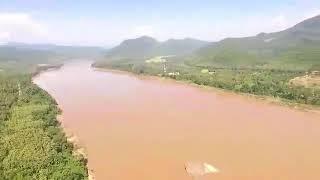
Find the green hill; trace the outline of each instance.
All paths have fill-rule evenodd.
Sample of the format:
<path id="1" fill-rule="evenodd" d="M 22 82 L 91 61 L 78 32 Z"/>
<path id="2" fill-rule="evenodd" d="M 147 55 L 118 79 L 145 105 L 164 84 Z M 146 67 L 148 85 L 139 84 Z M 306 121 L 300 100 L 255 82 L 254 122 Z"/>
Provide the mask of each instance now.
<path id="1" fill-rule="evenodd" d="M 228 38 L 221 41 L 209 45 L 200 49 L 187 59 L 190 64 L 224 67 L 249 67 L 268 68 L 291 69 L 303 70 L 308 69 L 320 63 L 320 15 L 306 20 L 284 31 L 272 33 L 261 33 L 256 36 L 241 38 Z"/>
<path id="2" fill-rule="evenodd" d="M 106 58 L 109 59 L 121 59 L 144 60 L 155 56 L 178 55 L 182 55 L 190 53 L 201 47 L 208 44 L 208 42 L 198 40 L 194 39 L 180 39 L 182 40 L 175 39 L 171 39 L 164 42 L 160 42 L 153 38 L 148 36 L 144 36 L 136 39 L 131 39 L 123 41 L 120 45 L 108 51 Z"/>
<path id="3" fill-rule="evenodd" d="M 154 53 L 157 55 L 182 55 L 191 53 L 200 48 L 203 47 L 208 44 L 208 42 L 194 39 L 188 38 L 187 38 L 179 40 L 180 39 L 170 39 L 160 44 L 159 48 L 158 46 Z"/>
<path id="4" fill-rule="evenodd" d="M 123 41 L 120 45 L 108 51 L 107 56 L 108 59 L 118 59 L 129 58 L 133 59 L 144 58 L 148 57 L 152 55 L 154 49 L 158 46 L 159 46 L 160 42 L 150 37 L 145 36 L 135 39 L 131 39 Z"/>

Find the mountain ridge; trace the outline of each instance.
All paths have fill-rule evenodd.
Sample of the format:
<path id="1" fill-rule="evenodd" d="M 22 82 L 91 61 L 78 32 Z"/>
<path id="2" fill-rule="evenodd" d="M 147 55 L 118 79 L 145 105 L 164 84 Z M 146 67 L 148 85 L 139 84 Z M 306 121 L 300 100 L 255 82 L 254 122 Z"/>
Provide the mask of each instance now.
<path id="1" fill-rule="evenodd" d="M 192 56 L 188 57 L 188 62 L 197 65 L 205 65 L 227 67 L 249 67 L 272 68 L 274 67 L 285 68 L 285 66 L 304 66 L 300 69 L 311 68 L 309 67 L 320 63 L 320 16 L 315 16 L 315 17 L 302 21 L 294 26 L 282 31 L 270 33 L 259 33 L 259 35 L 240 38 L 227 38 L 220 41 L 212 43 L 196 51 Z"/>
<path id="2" fill-rule="evenodd" d="M 92 46 L 69 46 L 50 44 L 32 44 L 17 42 L 8 42 L 8 43 L 0 45 L 0 61 L 6 61 L 14 60 L 16 61 L 30 59 L 28 58 L 43 59 L 48 57 L 57 58 L 80 58 L 93 57 L 97 57 L 103 54 L 106 49 L 98 47 Z"/>
<path id="3" fill-rule="evenodd" d="M 154 38 L 147 36 L 143 36 L 138 38 L 125 40 L 117 46 L 109 50 L 106 56 L 107 58 L 116 59 L 126 58 L 135 59 L 144 59 L 156 56 L 177 55 L 181 55 L 189 53 L 209 43 L 209 42 L 190 38 L 178 39 L 170 39 L 166 41 L 159 41 Z"/>

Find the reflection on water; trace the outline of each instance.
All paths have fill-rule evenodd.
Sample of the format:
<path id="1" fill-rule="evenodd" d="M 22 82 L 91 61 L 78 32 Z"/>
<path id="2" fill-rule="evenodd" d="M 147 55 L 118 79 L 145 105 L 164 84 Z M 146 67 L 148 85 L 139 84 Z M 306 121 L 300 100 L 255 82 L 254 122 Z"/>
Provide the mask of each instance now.
<path id="1" fill-rule="evenodd" d="M 315 180 L 320 179 L 319 167 L 320 159 L 320 117 L 316 114 L 295 111 L 285 107 L 276 106 L 250 100 L 235 95 L 216 93 L 176 83 L 148 78 L 143 79 L 128 75 L 108 72 L 100 72 L 90 69 L 90 62 L 75 62 L 66 65 L 59 70 L 46 72 L 35 78 L 35 82 L 50 93 L 58 102 L 63 111 L 63 125 L 69 130 L 77 135 L 89 153 L 89 166 L 94 169 L 97 179 L 120 180 L 130 179 L 149 180 L 178 180 L 191 179 L 185 171 L 185 162 L 205 162 L 212 164 L 221 171 L 217 174 L 206 175 L 204 179 L 225 180 L 243 179 L 247 180 L 276 179 L 286 180 L 301 179 Z"/>

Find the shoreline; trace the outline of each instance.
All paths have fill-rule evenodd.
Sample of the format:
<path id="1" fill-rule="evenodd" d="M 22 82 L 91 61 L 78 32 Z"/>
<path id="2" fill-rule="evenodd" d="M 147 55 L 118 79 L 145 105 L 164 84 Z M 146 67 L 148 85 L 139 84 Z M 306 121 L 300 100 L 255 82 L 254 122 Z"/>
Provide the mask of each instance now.
<path id="1" fill-rule="evenodd" d="M 67 141 L 73 145 L 73 155 L 76 157 L 83 158 L 86 162 L 87 171 L 88 175 L 88 180 L 96 180 L 94 173 L 94 170 L 89 168 L 88 163 L 88 154 L 85 148 L 86 147 L 82 145 L 79 138 L 71 131 L 66 128 L 63 124 L 63 115 L 61 114 L 57 116 L 57 120 L 60 122 L 60 126 L 63 130 L 67 139 Z"/>
<path id="2" fill-rule="evenodd" d="M 247 100 L 252 100 L 260 103 L 280 106 L 287 107 L 296 110 L 309 112 L 319 114 L 320 116 L 320 107 L 312 105 L 303 104 L 292 102 L 290 101 L 285 99 L 268 96 L 264 96 L 245 93 L 230 91 L 232 90 L 223 89 L 215 87 L 195 84 L 195 83 L 188 81 L 181 80 L 177 80 L 170 78 L 166 77 L 162 77 L 154 75 L 142 74 L 138 74 L 128 71 L 121 70 L 108 68 L 104 68 L 91 66 L 92 70 L 102 72 L 108 72 L 113 73 L 133 76 L 142 79 L 157 80 L 180 84 L 182 85 L 189 86 L 210 92 L 212 92 L 216 93 L 220 95 L 231 95 L 246 99 Z"/>
<path id="3" fill-rule="evenodd" d="M 320 115 L 320 108 L 312 106 L 289 102 L 285 102 L 283 99 L 266 96 L 252 95 L 254 94 L 239 93 L 227 90 L 209 86 L 199 85 L 191 82 L 185 81 L 180 81 L 166 77 L 161 77 L 152 75 L 144 74 L 136 74 L 132 72 L 113 69 L 103 68 L 99 68 L 91 66 L 90 68 L 94 71 L 103 72 L 107 72 L 112 73 L 132 76 L 142 80 L 147 80 L 166 81 L 166 82 L 178 84 L 195 88 L 220 95 L 235 96 L 247 100 L 254 101 L 260 103 L 272 105 L 281 106 L 290 108 L 294 110 L 310 112 L 311 113 L 315 113 Z M 73 154 L 75 157 L 79 156 L 83 158 L 86 162 L 86 166 L 88 175 L 88 180 L 96 180 L 95 174 L 93 169 L 88 166 L 88 154 L 85 149 L 85 146 L 81 145 L 79 138 L 73 133 L 66 128 L 63 124 L 63 114 L 62 116 L 63 110 L 61 114 L 57 115 L 57 119 L 60 123 L 60 127 L 62 128 L 65 135 L 69 143 L 73 144 Z M 58 66 L 47 68 L 38 72 L 32 74 L 32 82 L 40 88 L 45 91 L 46 91 L 39 86 L 35 83 L 34 83 L 33 79 L 45 72 L 53 70 L 57 70 L 64 66 L 63 64 Z M 60 110 L 59 103 L 57 105 Z"/>
<path id="4" fill-rule="evenodd" d="M 102 76 L 107 78 L 110 77 L 116 77 L 120 79 L 129 79 L 133 81 L 141 81 L 139 80 L 146 81 L 142 83 L 151 84 L 157 83 L 161 86 L 173 86 L 178 89 L 183 88 L 189 88 L 187 91 L 188 93 L 190 89 L 194 89 L 190 92 L 202 94 L 205 98 L 207 95 L 211 97 L 210 92 L 212 92 L 212 96 L 213 98 L 210 103 L 211 104 L 206 106 L 210 109 L 210 105 L 214 104 L 215 99 L 219 100 L 221 98 L 215 98 L 215 96 L 225 95 L 225 97 L 221 97 L 222 101 L 226 96 L 227 100 L 226 100 L 226 108 L 233 105 L 230 103 L 235 102 L 235 103 L 242 100 L 247 101 L 247 103 L 252 103 L 248 107 L 256 108 L 255 106 L 267 107 L 270 104 L 270 105 L 274 104 L 265 100 L 259 99 L 256 97 L 241 94 L 220 89 L 193 84 L 189 82 L 177 81 L 173 79 L 154 76 L 144 75 L 146 74 L 139 75 L 132 73 L 124 71 L 110 69 L 88 68 L 88 64 L 84 64 L 87 66 L 80 66 L 87 71 L 92 71 L 90 72 L 94 77 L 90 78 L 84 78 L 88 75 L 84 73 L 83 78 L 87 79 L 83 82 L 79 81 L 80 84 L 86 84 L 86 81 L 91 82 L 99 79 L 98 84 L 103 84 L 104 88 L 109 86 L 104 83 L 108 82 L 104 78 L 100 79 L 95 78 L 95 75 L 98 77 Z M 91 174 L 95 174 L 102 177 L 107 177 L 110 172 L 112 175 L 112 172 L 104 171 L 103 170 L 107 164 L 105 164 L 108 159 L 109 158 L 102 153 L 105 151 L 95 150 L 103 144 L 106 149 L 110 147 L 109 140 L 104 138 L 101 138 L 102 141 L 107 141 L 106 143 L 98 141 L 94 143 L 98 146 L 96 146 L 93 144 L 89 143 L 87 147 L 85 146 L 81 146 L 85 141 L 82 141 L 82 136 L 86 139 L 86 134 L 87 132 L 92 141 L 95 141 L 99 138 L 95 135 L 100 135 L 100 129 L 102 133 L 112 127 L 105 126 L 101 126 L 101 129 L 97 128 L 97 126 L 97 125 L 90 126 L 89 128 L 85 125 L 91 124 L 99 124 L 97 123 L 87 122 L 81 125 L 81 130 L 77 132 L 77 128 L 72 134 L 73 124 L 69 124 L 69 119 L 76 119 L 77 116 L 69 116 L 67 117 L 59 116 L 59 122 L 66 122 L 62 124 L 61 123 L 61 127 L 66 134 L 68 141 L 75 145 L 75 149 L 76 153 L 82 153 L 87 156 L 86 149 L 91 151 L 90 152 L 89 162 L 91 162 L 87 164 L 88 179 L 91 180 L 95 179 L 94 175 Z M 71 79 L 78 76 L 77 74 L 81 72 L 76 68 L 62 68 L 61 70 L 53 71 L 52 74 L 63 73 L 55 78 L 56 82 L 63 81 L 65 69 L 68 73 L 72 73 Z M 39 85 L 45 84 L 47 82 L 51 82 L 51 78 L 42 80 L 41 75 L 40 76 L 41 81 L 37 81 L 39 80 L 35 78 L 35 82 L 39 83 Z M 69 96 L 60 96 L 56 96 L 59 100 L 59 104 L 64 105 L 65 97 L 67 101 Z M 292 116 L 294 121 L 300 124 L 306 123 L 303 121 L 299 121 L 305 119 L 294 118 L 296 117 Z M 69 85 L 69 93 L 72 93 L 79 88 L 70 88 L 75 86 L 73 84 Z M 95 120 L 104 119 L 100 117 L 99 113 L 95 113 L 96 117 L 92 116 L 92 119 Z M 109 94 L 114 91 L 99 91 L 99 93 Z M 90 92 L 80 96 L 86 97 L 90 96 L 93 92 Z M 107 73 L 93 72 L 96 71 L 109 72 L 114 74 L 114 75 Z M 277 108 L 277 105 L 269 109 L 267 108 L 267 113 L 271 109 L 273 112 L 273 108 Z M 91 129 L 95 131 L 97 129 L 97 134 L 95 134 L 92 132 L 88 132 L 88 130 L 91 131 Z M 115 160 L 117 158 L 117 154 L 115 154 L 115 159 L 109 159 L 112 162 L 107 163 L 113 163 L 112 160 Z M 58 94 L 64 92 L 64 88 L 60 89 Z M 292 119 L 289 118 L 284 121 L 290 123 Z M 82 117 L 82 121 L 86 121 L 87 117 L 88 116 Z M 91 83 L 90 86 L 95 87 L 96 83 Z M 71 103 L 67 104 L 71 107 L 76 105 Z M 126 81 L 122 82 L 121 80 L 117 82 L 126 84 Z M 47 77 L 52 77 L 51 73 L 49 73 Z M 294 113 L 295 109 L 287 113 Z M 318 114 L 313 114 L 312 116 L 318 117 Z M 236 101 L 228 101 L 231 100 L 235 97 Z M 280 109 L 287 111 L 286 107 Z M 304 112 L 303 111 L 300 116 L 304 116 Z M 146 95 L 140 94 L 142 98 Z M 86 141 L 90 143 L 90 139 L 87 139 Z M 45 77 L 47 76 L 44 72 L 43 76 Z M 115 95 L 115 100 L 119 100 Z M 266 119 L 266 123 L 268 123 L 269 119 Z M 84 104 L 83 107 L 86 108 L 86 104 Z M 224 122 L 218 119 L 217 118 L 217 122 L 219 121 Z M 217 115 L 212 112 L 213 116 Z M 120 74 L 124 74 L 121 78 Z M 148 87 L 144 90 L 148 91 Z M 175 93 L 179 93 L 179 91 L 175 91 Z M 169 103 L 172 100 L 168 99 Z M 73 123 L 78 124 L 78 121 Z M 167 95 L 165 94 L 162 96 L 164 97 Z M 120 109 L 126 107 L 119 107 Z M 100 98 L 98 95 L 96 98 Z M 66 107 L 66 111 L 69 109 Z M 165 128 L 167 125 L 164 124 Z M 178 151 L 180 148 L 177 147 Z M 249 113 L 251 111 L 248 109 Z M 265 135 L 260 135 L 263 137 Z M 124 158 L 124 163 L 126 160 Z M 130 86 L 130 83 L 127 84 Z M 78 139 L 79 136 L 81 139 Z M 91 170 L 94 168 L 94 171 Z M 198 90 L 194 88 L 200 89 Z M 213 93 L 217 93 L 216 95 Z M 258 102 L 257 104 L 254 102 Z M 74 127 L 78 127 L 77 125 Z M 89 169 L 90 165 L 91 169 Z M 264 111 L 263 109 L 260 110 Z M 241 108 L 241 106 L 238 107 Z M 143 165 L 140 166 L 143 167 Z M 82 87 L 84 86 L 79 86 Z M 104 102 L 107 103 L 109 102 Z M 99 112 L 101 111 L 96 111 Z M 157 121 L 160 122 L 162 121 Z M 67 67 L 67 63 L 66 66 Z M 288 110 L 289 111 L 289 107 Z"/>
<path id="5" fill-rule="evenodd" d="M 73 145 L 73 156 L 79 159 L 83 158 L 84 159 L 86 163 L 85 165 L 87 169 L 88 179 L 89 180 L 96 180 L 93 169 L 89 168 L 88 163 L 88 154 L 85 149 L 85 146 L 82 146 L 77 136 L 75 135 L 70 131 L 63 125 L 63 114 L 62 116 L 63 111 L 60 107 L 59 104 L 55 105 L 59 108 L 60 112 L 56 117 L 56 120 L 61 124 L 59 125 L 66 137 L 68 142 Z M 36 85 L 44 91 L 45 91 L 54 99 L 56 99 L 50 95 L 47 91 L 38 85 L 34 82 L 34 78 L 41 75 L 41 73 L 47 72 L 53 70 L 57 70 L 63 67 L 64 65 L 65 64 L 61 64 L 57 65 L 53 65 L 47 66 L 46 67 L 42 69 L 38 69 L 33 73 L 32 74 L 32 83 Z"/>
<path id="6" fill-rule="evenodd" d="M 32 78 L 33 78 L 42 73 L 43 72 L 49 71 L 52 70 L 57 70 L 64 66 L 64 64 L 59 64 L 53 65 L 47 64 L 49 65 L 41 66 L 37 65 L 37 67 L 36 67 L 34 72 L 32 73 L 30 74 L 32 74 Z"/>

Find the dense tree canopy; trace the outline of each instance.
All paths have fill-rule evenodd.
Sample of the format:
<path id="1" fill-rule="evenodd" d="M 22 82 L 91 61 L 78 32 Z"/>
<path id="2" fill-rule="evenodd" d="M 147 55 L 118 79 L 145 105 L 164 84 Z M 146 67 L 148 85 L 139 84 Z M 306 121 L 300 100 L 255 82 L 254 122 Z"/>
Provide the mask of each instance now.
<path id="1" fill-rule="evenodd" d="M 78 157 L 73 156 L 73 148 L 72 144 L 68 143 L 65 135 L 56 119 L 59 111 L 55 102 L 49 95 L 31 82 L 31 76 L 19 75 L 9 76 L 1 75 L 0 78 L 0 175 L 1 179 L 15 179 L 19 180 L 32 179 L 68 179 L 72 180 L 87 179 L 87 171 L 85 161 Z"/>

